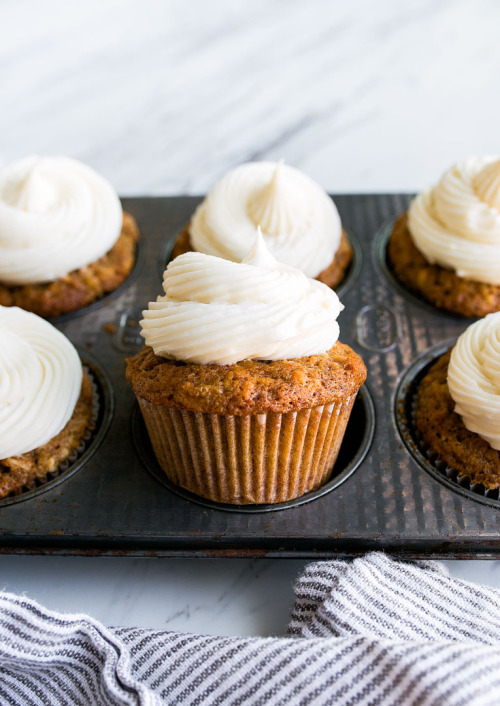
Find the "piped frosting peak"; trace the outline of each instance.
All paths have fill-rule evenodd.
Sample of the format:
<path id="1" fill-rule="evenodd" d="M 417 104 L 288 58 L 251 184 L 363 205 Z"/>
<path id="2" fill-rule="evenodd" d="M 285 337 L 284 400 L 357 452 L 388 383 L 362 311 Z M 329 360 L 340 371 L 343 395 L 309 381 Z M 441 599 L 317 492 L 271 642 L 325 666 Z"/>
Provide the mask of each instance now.
<path id="1" fill-rule="evenodd" d="M 199 252 L 188 252 L 172 260 L 164 274 L 163 285 L 164 293 L 143 312 L 141 335 L 157 355 L 194 363 L 227 365 L 246 359 L 277 360 L 302 357 L 322 353 L 330 349 L 338 339 L 339 329 L 336 319 L 343 307 L 335 293 L 325 285 L 310 279 L 301 272 L 277 261 L 267 249 L 262 234 L 258 231 L 251 249 L 243 263 L 236 263 Z"/>
<path id="2" fill-rule="evenodd" d="M 266 245 L 278 261 L 299 269 L 311 277 L 315 277 L 331 263 L 339 245 L 342 231 L 339 215 L 333 201 L 318 184 L 301 172 L 281 162 L 250 162 L 229 172 L 216 184 L 195 212 L 190 225 L 190 237 L 193 248 L 199 252 L 225 258 L 240 263 L 253 241 L 255 228 L 260 225 Z"/>

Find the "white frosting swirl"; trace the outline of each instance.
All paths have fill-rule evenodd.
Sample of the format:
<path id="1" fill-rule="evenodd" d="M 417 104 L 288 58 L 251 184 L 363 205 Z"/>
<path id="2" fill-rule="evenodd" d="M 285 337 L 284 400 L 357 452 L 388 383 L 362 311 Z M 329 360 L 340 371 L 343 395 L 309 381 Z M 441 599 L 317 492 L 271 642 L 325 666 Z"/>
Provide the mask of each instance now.
<path id="1" fill-rule="evenodd" d="M 336 319 L 343 307 L 335 293 L 325 285 L 310 279 L 296 269 L 278 263 L 268 251 L 259 230 L 254 246 L 244 262 L 236 263 L 197 252 L 190 252 L 180 256 L 170 263 L 164 274 L 163 287 L 165 295 L 157 298 L 143 314 L 141 334 L 157 355 L 195 363 L 231 364 L 245 359 L 278 360 L 301 357 L 326 352 L 338 340 L 339 328 Z"/>
<path id="2" fill-rule="evenodd" d="M 60 432 L 71 417 L 80 394 L 82 375 L 82 366 L 76 350 L 67 338 L 48 322 L 33 314 L 15 307 L 0 307 L 0 459 L 23 454 L 45 444 Z"/>
<path id="3" fill-rule="evenodd" d="M 451 396 L 455 403 L 455 412 L 460 415 L 467 429 L 480 435 L 495 449 L 500 450 L 500 312 L 489 315 L 468 327 L 458 339 L 452 351 L 448 371 L 448 385 Z"/>
<path id="4" fill-rule="evenodd" d="M 0 172 L 0 281 L 5 284 L 16 285 L 48 282 L 63 276 L 100 258 L 113 246 L 120 234 L 122 225 L 122 208 L 115 191 L 107 181 L 90 168 L 75 160 L 64 157 L 45 157 L 31 156 L 9 166 Z"/>
<path id="5" fill-rule="evenodd" d="M 261 227 L 267 247 L 277 260 L 300 270 L 310 277 L 315 277 L 331 263 L 339 245 L 342 231 L 339 214 L 332 200 L 318 184 L 296 169 L 281 163 L 255 162 L 242 165 L 226 174 L 214 187 L 196 211 L 190 224 L 190 239 L 194 250 L 240 263 L 252 245 L 257 225 Z"/>
<path id="6" fill-rule="evenodd" d="M 410 206 L 408 224 L 414 243 L 430 263 L 453 269 L 457 275 L 474 281 L 500 285 L 500 160 L 493 157 L 468 159 L 454 166 L 446 172 L 436 186 L 416 197 Z"/>

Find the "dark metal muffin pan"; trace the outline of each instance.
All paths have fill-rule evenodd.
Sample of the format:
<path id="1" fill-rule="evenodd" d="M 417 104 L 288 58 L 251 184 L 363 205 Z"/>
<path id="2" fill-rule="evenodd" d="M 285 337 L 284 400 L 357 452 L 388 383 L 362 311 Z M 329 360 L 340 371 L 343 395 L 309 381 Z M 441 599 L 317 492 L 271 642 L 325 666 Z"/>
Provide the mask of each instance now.
<path id="1" fill-rule="evenodd" d="M 155 476 L 131 388 L 124 379 L 125 357 L 139 350 L 142 342 L 137 329 L 142 309 L 161 292 L 158 263 L 201 199 L 190 197 L 124 199 L 124 208 L 135 216 L 142 234 L 141 250 L 144 263 L 136 277 L 116 294 L 78 316 L 58 320 L 55 325 L 95 361 L 111 385 L 116 403 L 108 434 L 91 458 L 70 478 L 20 502 L 0 507 L 0 550 L 6 553 L 47 553 L 109 555 L 230 557 L 316 557 L 353 556 L 376 548 L 407 557 L 500 557 L 500 507 L 477 500 L 427 471 L 404 441 L 397 424 L 399 381 L 419 370 L 410 365 L 435 345 L 456 338 L 472 320 L 450 316 L 420 303 L 394 283 L 381 264 L 383 226 L 407 208 L 409 195 L 351 195 L 334 197 L 344 225 L 359 250 L 346 285 L 339 291 L 345 307 L 339 318 L 342 339 L 361 354 L 368 368 L 367 388 L 356 403 L 360 414 L 354 415 L 344 453 L 352 456 L 336 474 L 349 470 L 337 486 L 291 507 L 265 508 L 250 512 L 204 505 L 167 487 L 163 479 Z M 357 469 L 348 466 L 361 453 Z"/>

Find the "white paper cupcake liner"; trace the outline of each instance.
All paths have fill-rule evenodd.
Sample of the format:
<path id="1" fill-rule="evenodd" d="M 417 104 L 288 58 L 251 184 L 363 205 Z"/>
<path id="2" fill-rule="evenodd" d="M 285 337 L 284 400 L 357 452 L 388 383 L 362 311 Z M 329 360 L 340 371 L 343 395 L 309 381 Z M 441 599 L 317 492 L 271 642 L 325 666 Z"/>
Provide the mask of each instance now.
<path id="1" fill-rule="evenodd" d="M 416 417 L 418 385 L 415 385 L 411 394 L 409 410 L 410 408 L 410 413 L 408 421 L 410 426 L 409 430 L 419 452 L 424 459 L 426 463 L 430 464 L 433 470 L 438 474 L 445 478 L 459 489 L 467 491 L 481 497 L 493 500 L 498 500 L 500 495 L 500 488 L 492 489 L 486 488 L 483 484 L 474 482 L 467 476 L 450 467 L 424 440 L 418 430 L 416 423 Z"/>

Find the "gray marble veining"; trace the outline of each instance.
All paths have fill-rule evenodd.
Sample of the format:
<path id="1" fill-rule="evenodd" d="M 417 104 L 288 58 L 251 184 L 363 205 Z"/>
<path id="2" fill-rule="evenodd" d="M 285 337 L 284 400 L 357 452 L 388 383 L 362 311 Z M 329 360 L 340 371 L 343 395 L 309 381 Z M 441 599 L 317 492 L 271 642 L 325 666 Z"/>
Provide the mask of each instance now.
<path id="1" fill-rule="evenodd" d="M 23 0 L 1 4 L 2 42 L 0 46 L 0 122 L 3 136 L 0 157 L 4 163 L 29 152 L 70 154 L 86 162 L 107 176 L 122 194 L 204 193 L 225 170 L 249 159 L 284 159 L 307 172 L 331 192 L 412 191 L 427 185 L 453 161 L 468 154 L 495 152 L 497 140 L 497 68 L 500 58 L 497 30 L 500 9 L 494 0 L 409 0 L 403 4 L 393 0 L 339 0 L 333 3 L 320 0 L 189 1 L 90 0 L 79 5 L 58 0 Z"/>

